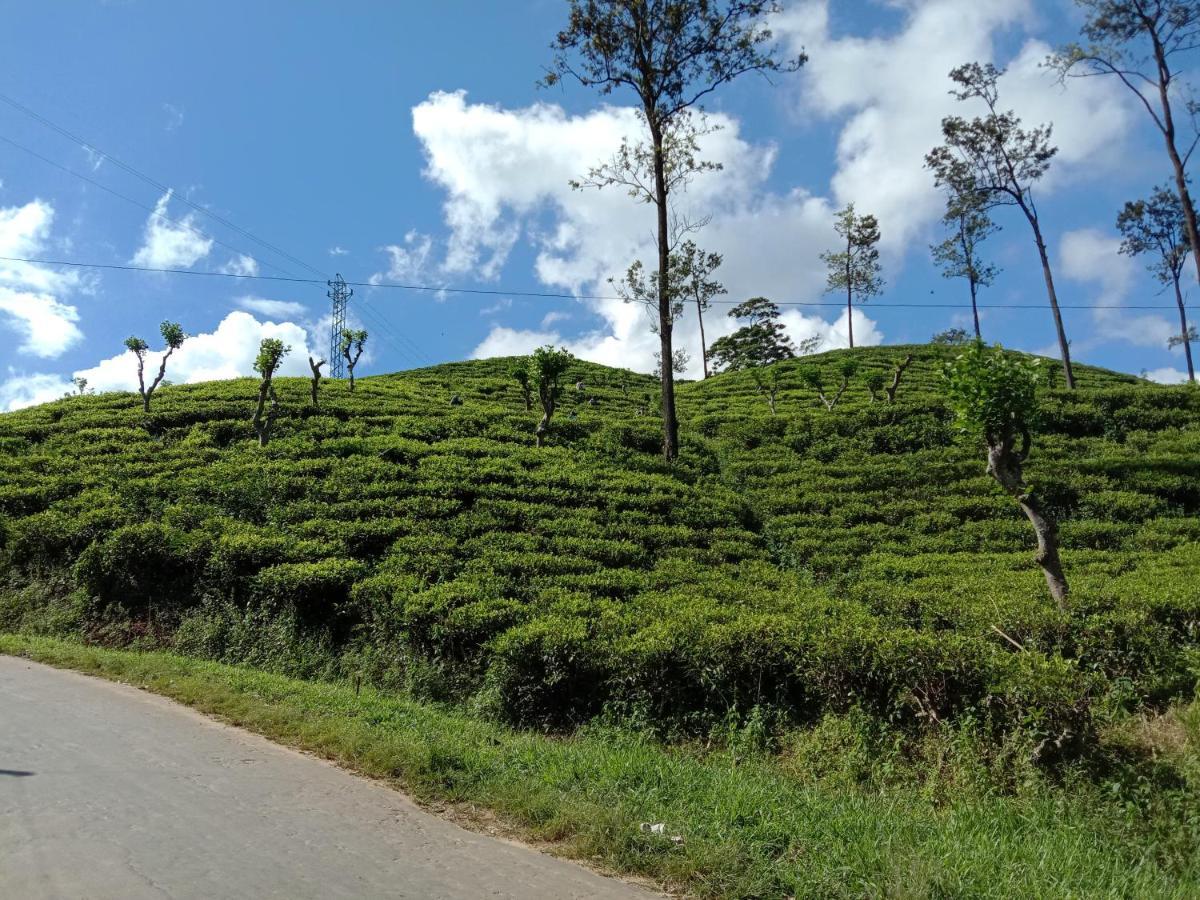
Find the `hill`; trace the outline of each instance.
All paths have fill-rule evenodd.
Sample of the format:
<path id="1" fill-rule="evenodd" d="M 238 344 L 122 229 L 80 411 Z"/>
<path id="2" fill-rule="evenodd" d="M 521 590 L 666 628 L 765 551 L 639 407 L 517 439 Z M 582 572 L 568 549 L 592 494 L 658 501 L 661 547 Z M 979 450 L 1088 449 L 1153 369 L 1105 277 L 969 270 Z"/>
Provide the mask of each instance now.
<path id="1" fill-rule="evenodd" d="M 472 700 L 478 709 L 519 725 L 563 730 L 601 716 L 640 723 L 673 738 L 708 734 L 723 723 L 760 717 L 773 733 L 857 708 L 909 732 L 968 717 L 1001 742 L 1018 733 L 1059 751 L 1079 752 L 1104 704 L 1155 710 L 1195 688 L 1193 657 L 1200 614 L 1200 393 L 1082 367 L 1079 392 L 1050 392 L 1028 473 L 1060 518 L 1066 562 L 1076 592 L 1069 613 L 1055 611 L 1031 557 L 1034 536 L 1018 510 L 985 474 L 981 450 L 959 439 L 940 393 L 940 367 L 952 348 L 891 347 L 854 351 L 863 369 L 831 412 L 799 378 L 800 369 L 817 367 L 835 387 L 841 351 L 782 364 L 776 415 L 748 373 L 730 374 L 680 387 L 683 457 L 674 467 L 661 462 L 651 378 L 576 361 L 547 448 L 534 448 L 535 422 L 502 360 L 461 363 L 359 380 L 356 392 L 328 381 L 315 410 L 304 379 L 278 381 L 283 412 L 269 447 L 257 447 L 250 424 L 256 387 L 248 379 L 163 389 L 148 416 L 130 394 L 75 397 L 0 417 L 4 592 L 0 628 L 75 633 L 99 641 L 168 644 L 191 654 L 311 677 L 355 673 L 433 700 Z M 894 404 L 872 398 L 864 385 L 871 370 L 888 375 L 911 354 Z"/>

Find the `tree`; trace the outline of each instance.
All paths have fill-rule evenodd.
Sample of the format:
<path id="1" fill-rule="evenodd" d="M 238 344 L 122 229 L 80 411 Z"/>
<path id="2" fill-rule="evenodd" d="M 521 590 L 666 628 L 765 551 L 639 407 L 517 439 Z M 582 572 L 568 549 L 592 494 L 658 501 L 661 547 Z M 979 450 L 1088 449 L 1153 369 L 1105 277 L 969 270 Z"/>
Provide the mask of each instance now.
<path id="1" fill-rule="evenodd" d="M 149 413 L 151 396 L 164 380 L 167 363 L 172 354 L 182 346 L 187 336 L 178 323 L 163 321 L 160 326 L 160 332 L 167 349 L 161 359 L 158 373 L 150 385 L 146 386 L 144 375 L 145 360 L 149 349 L 147 342 L 136 336 L 131 336 L 125 340 L 124 345 L 137 357 L 137 375 L 144 411 Z"/>
<path id="2" fill-rule="evenodd" d="M 836 368 L 841 380 L 837 390 L 832 397 L 827 396 L 820 370 L 815 367 L 808 367 L 801 370 L 801 379 L 807 386 L 816 391 L 820 400 L 830 412 L 835 408 L 848 388 L 850 381 L 858 371 L 859 365 L 857 360 L 848 358 L 841 361 Z"/>
<path id="3" fill-rule="evenodd" d="M 532 411 L 533 407 L 529 368 L 528 360 L 523 360 L 514 364 L 510 369 L 510 374 L 516 381 L 520 388 L 525 405 L 526 411 Z"/>
<path id="4" fill-rule="evenodd" d="M 1034 528 L 1038 542 L 1037 561 L 1042 569 L 1052 596 L 1059 607 L 1065 609 L 1069 590 L 1060 559 L 1057 523 L 1024 480 L 1022 467 L 1028 458 L 1032 442 L 1031 431 L 1038 413 L 1038 387 L 1040 379 L 1040 363 L 1037 359 L 1005 353 L 1000 345 L 990 348 L 977 340 L 944 368 L 948 397 L 963 432 L 984 442 L 987 449 L 987 471 L 1008 494 L 1014 498 Z"/>
<path id="5" fill-rule="evenodd" d="M 1081 31 L 1088 45 L 1070 44 L 1049 57 L 1046 64 L 1065 77 L 1115 76 L 1137 97 L 1163 139 L 1175 178 L 1175 187 L 1190 247 L 1200 247 L 1196 213 L 1188 182 L 1187 167 L 1200 135 L 1195 119 L 1199 109 L 1179 71 L 1180 58 L 1200 47 L 1200 3 L 1195 0 L 1074 0 L 1086 15 Z M 1175 103 L 1182 101 L 1190 119 L 1192 137 L 1186 149 L 1181 149 Z M 1200 257 L 1195 258 L 1198 279 L 1200 279 Z"/>
<path id="6" fill-rule="evenodd" d="M 782 63 L 777 57 L 766 18 L 780 10 L 776 0 L 569 0 L 568 23 L 551 45 L 556 57 L 543 83 L 551 87 L 567 77 L 606 96 L 619 89 L 634 92 L 649 142 L 638 147 L 624 143 L 613 163 L 592 171 L 588 183 L 596 187 L 623 185 L 639 200 L 655 205 L 659 279 L 658 316 L 661 359 L 674 359 L 672 299 L 669 290 L 669 216 L 672 190 L 704 166 L 696 159 L 696 132 L 690 113 L 709 95 L 747 72 L 797 71 L 807 59 L 803 55 Z M 661 375 L 665 458 L 676 459 L 679 443 L 672 367 L 664 364 Z"/>
<path id="7" fill-rule="evenodd" d="M 82 396 L 88 393 L 88 379 L 80 376 L 76 376 L 72 378 L 72 383 L 75 389 L 75 395 Z M 67 396 L 71 396 L 70 392 Z"/>
<path id="8" fill-rule="evenodd" d="M 956 116 L 945 117 L 942 122 L 943 144 L 926 155 L 926 166 L 932 170 L 937 186 L 949 189 L 952 195 L 978 198 L 980 209 L 985 212 L 1000 206 L 1016 206 L 1025 217 L 1033 233 L 1056 329 L 1064 373 L 1068 387 L 1074 390 L 1075 382 L 1068 343 L 1059 306 L 1047 249 L 1032 188 L 1046 173 L 1058 149 L 1051 144 L 1052 128 L 1048 124 L 1025 131 L 1015 113 L 999 111 L 998 80 L 1004 72 L 989 64 L 969 63 L 952 71 L 949 76 L 960 87 L 950 92 L 958 101 L 981 100 L 989 110 L 987 115 L 969 120 Z"/>
<path id="9" fill-rule="evenodd" d="M 872 402 L 878 402 L 880 395 L 884 392 L 886 384 L 886 377 L 881 373 L 876 372 L 868 374 L 865 380 L 865 385 L 867 388 Z"/>
<path id="10" fill-rule="evenodd" d="M 847 300 L 847 321 L 850 348 L 854 347 L 853 321 L 852 317 L 854 300 L 865 302 L 881 293 L 884 283 L 881 277 L 878 246 L 880 235 L 877 219 L 871 215 L 857 216 L 855 206 L 851 203 L 836 215 L 835 231 L 843 240 L 844 250 L 820 254 L 828 267 L 827 293 L 845 293 Z"/>
<path id="11" fill-rule="evenodd" d="M 727 294 L 725 287 L 710 276 L 723 264 L 723 255 L 703 251 L 691 240 L 684 242 L 678 253 L 679 260 L 680 294 L 696 305 L 702 358 L 703 377 L 708 379 L 710 372 L 704 326 L 704 312 L 709 309 L 712 301 L 718 296 Z"/>
<path id="12" fill-rule="evenodd" d="M 259 352 L 253 365 L 254 371 L 261 376 L 256 410 L 253 420 L 253 426 L 258 436 L 261 448 L 267 446 L 273 425 L 278 413 L 278 400 L 273 387 L 273 377 L 280 367 L 285 356 L 292 350 L 278 338 L 266 338 L 261 341 Z M 270 409 L 266 409 L 268 398 L 270 402 Z"/>
<path id="13" fill-rule="evenodd" d="M 969 285 L 976 340 L 981 338 L 980 320 L 977 302 L 979 288 L 990 286 L 999 272 L 998 267 L 981 261 L 979 245 L 999 229 L 991 219 L 982 197 L 977 193 L 959 194 L 951 190 L 943 222 L 952 232 L 942 243 L 931 246 L 932 257 L 946 278 L 966 278 Z"/>
<path id="14" fill-rule="evenodd" d="M 893 374 L 892 384 L 886 387 L 886 392 L 889 404 L 894 404 L 896 400 L 896 395 L 904 374 L 913 361 L 913 356 L 909 354 L 897 364 Z"/>
<path id="15" fill-rule="evenodd" d="M 560 380 L 573 360 L 572 355 L 565 349 L 556 349 L 550 345 L 536 349 L 530 358 L 528 366 L 529 379 L 535 390 L 543 411 L 543 416 L 536 429 L 536 447 L 542 447 L 562 392 Z"/>
<path id="16" fill-rule="evenodd" d="M 1155 254 L 1155 258 L 1147 267 L 1161 284 L 1173 286 L 1180 319 L 1180 333 L 1170 339 L 1169 346 L 1183 346 L 1186 358 L 1189 380 L 1195 382 L 1195 373 L 1191 349 L 1194 331 L 1188 322 L 1181 282 L 1182 274 L 1192 250 L 1182 206 L 1176 193 L 1164 187 L 1157 187 L 1149 199 L 1127 202 L 1117 219 L 1117 226 L 1124 239 L 1121 248 L 1121 253 L 1132 256 Z"/>
<path id="17" fill-rule="evenodd" d="M 680 348 L 673 351 L 672 362 L 672 369 L 674 374 L 679 375 L 685 373 L 690 363 L 690 356 L 685 348 Z M 661 352 L 656 351 L 655 356 L 655 366 L 652 375 L 657 378 L 661 378 L 662 368 L 662 361 Z"/>
<path id="18" fill-rule="evenodd" d="M 316 360 L 310 355 L 308 358 L 311 372 L 310 385 L 311 401 L 314 408 L 319 408 L 318 395 L 320 381 L 322 380 L 321 367 L 326 364 L 326 360 L 323 358 Z"/>
<path id="19" fill-rule="evenodd" d="M 354 392 L 355 380 L 354 370 L 363 353 L 368 334 L 366 330 L 343 329 L 340 336 L 339 349 L 346 361 L 349 375 L 349 391 Z"/>
<path id="20" fill-rule="evenodd" d="M 773 364 L 765 367 L 755 367 L 750 370 L 753 379 L 758 391 L 766 397 L 772 415 L 777 415 L 777 395 L 782 386 L 779 367 Z"/>
<path id="21" fill-rule="evenodd" d="M 932 336 L 930 342 L 933 345 L 944 346 L 958 346 L 966 344 L 970 342 L 970 337 L 963 328 L 953 327 L 937 333 Z"/>
<path id="22" fill-rule="evenodd" d="M 737 371 L 758 366 L 764 366 L 781 360 L 793 358 L 797 355 L 796 349 L 786 335 L 784 326 L 778 321 L 780 313 L 778 306 L 765 298 L 755 297 L 736 306 L 728 312 L 729 317 L 739 321 L 748 319 L 748 323 L 732 334 L 714 341 L 710 349 L 709 356 L 715 371 Z"/>

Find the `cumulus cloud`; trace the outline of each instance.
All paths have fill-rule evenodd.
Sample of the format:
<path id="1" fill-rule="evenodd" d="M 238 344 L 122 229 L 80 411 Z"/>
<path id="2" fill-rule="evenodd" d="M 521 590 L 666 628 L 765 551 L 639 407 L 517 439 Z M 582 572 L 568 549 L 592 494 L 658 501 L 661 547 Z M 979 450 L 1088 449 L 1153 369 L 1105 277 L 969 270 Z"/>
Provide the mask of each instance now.
<path id="1" fill-rule="evenodd" d="M 1143 374 L 1149 380 L 1161 384 L 1173 385 L 1187 383 L 1188 379 L 1187 372 L 1170 367 L 1149 370 Z"/>
<path id="2" fill-rule="evenodd" d="M 1095 332 L 1091 342 L 1121 341 L 1140 346 L 1166 348 L 1168 339 L 1179 331 L 1163 315 L 1137 314 L 1117 308 L 1127 300 L 1139 270 L 1132 259 L 1120 253 L 1121 238 L 1096 229 L 1081 229 L 1065 233 L 1062 239 L 1059 256 L 1062 274 L 1078 283 L 1094 285 L 1095 293 L 1089 302 L 1099 307 L 1093 313 Z"/>
<path id="3" fill-rule="evenodd" d="M 58 375 L 35 373 L 22 373 L 9 366 L 6 378 L 0 382 L 0 410 L 11 411 L 59 399 L 71 390 L 73 386 L 70 382 Z"/>
<path id="4" fill-rule="evenodd" d="M 368 280 L 374 285 L 386 280 L 405 283 L 417 283 L 424 280 L 430 263 L 433 247 L 433 237 L 411 229 L 404 237 L 404 244 L 395 244 L 386 246 L 380 249 L 390 257 L 387 272 L 377 273 Z"/>
<path id="5" fill-rule="evenodd" d="M 285 359 L 279 374 L 287 376 L 308 375 L 307 355 L 309 351 L 309 337 L 304 327 L 291 322 L 261 322 L 247 312 L 235 311 L 228 314 L 212 332 L 190 336 L 181 348 L 174 353 L 168 366 L 167 378 L 176 383 L 189 383 L 245 377 L 253 374 L 252 366 L 263 338 L 279 338 L 293 350 Z M 74 372 L 76 376 L 88 378 L 89 387 L 99 391 L 137 389 L 135 356 L 128 352 L 104 360 L 93 367 Z M 155 360 L 160 348 L 154 347 L 150 353 Z"/>
<path id="6" fill-rule="evenodd" d="M 255 312 L 272 319 L 285 320 L 289 318 L 297 318 L 305 316 L 308 312 L 308 308 L 299 302 L 268 299 L 255 296 L 247 295 L 235 299 L 235 305 L 240 308 L 251 312 Z"/>
<path id="7" fill-rule="evenodd" d="M 173 191 L 169 189 L 158 201 L 145 226 L 142 244 L 131 259 L 131 264 L 154 268 L 189 268 L 209 254 L 214 242 L 196 228 L 194 212 L 172 222 L 166 217 Z"/>
<path id="8" fill-rule="evenodd" d="M 241 276 L 254 276 L 258 274 L 260 270 L 259 264 L 257 260 L 249 255 L 239 254 L 228 261 L 225 265 L 221 267 L 220 271 L 225 274 Z"/>
<path id="9" fill-rule="evenodd" d="M 0 321 L 20 336 L 18 351 L 46 358 L 57 357 L 83 338 L 77 308 L 61 299 L 64 294 L 85 287 L 76 273 L 63 274 L 31 263 L 0 261 Z M 50 236 L 54 215 L 53 207 L 39 199 L 21 206 L 0 208 L 0 256 L 34 258 L 43 252 Z"/>
<path id="10" fill-rule="evenodd" d="M 655 249 L 651 208 L 633 201 L 623 189 L 573 191 L 568 183 L 611 156 L 624 137 L 639 139 L 642 127 L 634 109 L 608 106 L 577 117 L 550 103 L 512 110 L 468 102 L 465 93 L 434 93 L 413 111 L 414 129 L 426 152 L 426 176 L 446 191 L 445 218 L 450 231 L 441 271 L 490 278 L 497 273 L 522 234 L 536 249 L 534 272 L 543 285 L 596 297 L 614 293 L 607 279 L 621 275 L 635 258 L 651 261 Z M 698 176 L 686 191 L 676 194 L 677 209 L 692 218 L 713 217 L 697 240 L 726 257 L 719 276 L 736 299 L 762 294 L 775 299 L 813 299 L 824 291 L 825 273 L 818 254 L 834 242 L 830 202 L 801 188 L 779 193 L 767 187 L 776 157 L 774 146 L 753 144 L 742 137 L 738 120 L 718 114 L 711 121 L 719 129 L 701 139 L 702 156 L 725 166 L 722 172 Z M 475 350 L 476 357 L 524 351 L 543 342 L 559 343 L 596 362 L 649 370 L 659 345 L 644 311 L 620 300 L 585 300 L 588 311 L 602 319 L 603 326 L 583 335 L 563 336 L 549 319 L 536 331 L 497 326 Z M 677 325 L 677 344 L 690 349 L 693 362 L 688 374 L 699 374 L 698 326 L 691 314 Z M 717 307 L 705 319 L 711 340 L 738 327 Z M 825 328 L 835 343 L 837 324 L 795 315 L 792 324 L 802 331 Z M 871 336 L 873 329 L 864 315 L 862 333 Z"/>
<path id="11" fill-rule="evenodd" d="M 1002 107 L 1015 110 L 1029 126 L 1050 121 L 1060 153 L 1042 188 L 1053 191 L 1086 165 L 1089 173 L 1120 159 L 1131 116 L 1123 88 L 1108 79 L 1075 80 L 1066 90 L 1057 87 L 1053 76 L 1039 66 L 1051 48 L 1038 40 L 1027 40 L 1013 59 L 997 59 L 997 37 L 1009 28 L 1033 25 L 1036 13 L 1032 0 L 910 0 L 891 4 L 907 12 L 902 26 L 894 33 L 867 37 L 835 35 L 837 7 L 825 0 L 792 5 L 775 22 L 775 31 L 794 48 L 806 47 L 816 62 L 805 68 L 800 83 L 806 109 L 826 117 L 842 120 L 832 191 L 838 203 L 857 202 L 879 216 L 885 249 L 903 250 L 940 216 L 943 204 L 924 165 L 924 155 L 941 141 L 940 122 L 945 115 L 979 115 L 984 108 L 950 98 L 949 71 L 966 61 L 992 61 L 1009 69 L 1000 86 Z"/>

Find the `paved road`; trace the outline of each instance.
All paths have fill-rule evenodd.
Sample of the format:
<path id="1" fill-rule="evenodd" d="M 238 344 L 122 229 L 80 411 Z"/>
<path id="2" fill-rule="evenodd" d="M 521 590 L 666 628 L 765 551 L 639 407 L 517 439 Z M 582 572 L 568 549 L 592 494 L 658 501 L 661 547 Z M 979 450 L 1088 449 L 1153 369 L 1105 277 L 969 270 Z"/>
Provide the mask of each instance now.
<path id="1" fill-rule="evenodd" d="M 471 833 L 424 812 L 398 792 L 136 689 L 0 655 L 0 897 L 39 900 L 174 898 L 522 898 L 646 898 L 648 894 L 573 865 L 509 843 Z"/>

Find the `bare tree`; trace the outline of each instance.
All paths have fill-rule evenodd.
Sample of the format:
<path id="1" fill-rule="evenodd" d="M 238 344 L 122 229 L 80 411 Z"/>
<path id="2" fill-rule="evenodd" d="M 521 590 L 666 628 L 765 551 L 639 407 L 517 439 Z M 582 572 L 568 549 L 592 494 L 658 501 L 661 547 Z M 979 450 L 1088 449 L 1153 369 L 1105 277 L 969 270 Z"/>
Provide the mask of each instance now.
<path id="1" fill-rule="evenodd" d="M 167 348 L 161 359 L 159 369 L 151 384 L 147 387 L 144 376 L 145 359 L 150 347 L 142 338 L 134 336 L 127 338 L 124 343 L 127 349 L 134 353 L 137 359 L 137 375 L 144 411 L 149 413 L 151 396 L 164 380 L 167 363 L 172 354 L 182 346 L 187 336 L 178 323 L 163 321 L 160 326 L 160 332 Z"/>
<path id="2" fill-rule="evenodd" d="M 886 387 L 886 392 L 889 404 L 894 404 L 896 399 L 897 392 L 901 383 L 902 378 L 906 371 L 913 361 L 913 356 L 909 354 L 897 364 L 893 374 L 893 379 L 891 384 Z"/>
<path id="3" fill-rule="evenodd" d="M 543 82 L 550 87 L 568 77 L 607 96 L 618 89 L 632 91 L 638 100 L 649 143 L 635 147 L 626 142 L 612 163 L 593 171 L 587 181 L 594 186 L 624 185 L 636 198 L 655 206 L 658 260 L 660 357 L 665 360 L 674 358 L 672 299 L 669 293 L 669 215 L 672 189 L 706 166 L 698 160 L 690 113 L 709 95 L 747 72 L 797 71 L 807 59 L 804 55 L 782 63 L 777 57 L 766 19 L 781 8 L 772 0 L 569 0 L 569 20 L 552 45 L 556 57 Z M 664 364 L 661 375 L 665 457 L 670 460 L 677 458 L 679 443 L 672 367 Z"/>
<path id="4" fill-rule="evenodd" d="M 267 446 L 272 428 L 278 413 L 278 400 L 273 387 L 273 377 L 292 348 L 276 338 L 267 338 L 262 340 L 253 368 L 261 377 L 256 410 L 253 419 L 253 426 L 258 436 L 260 447 Z M 269 398 L 270 408 L 265 408 Z"/>
<path id="5" fill-rule="evenodd" d="M 1074 0 L 1086 16 L 1081 32 L 1088 44 L 1069 44 L 1047 59 L 1047 65 L 1065 77 L 1115 76 L 1136 96 L 1161 135 L 1171 164 L 1190 246 L 1200 247 L 1196 210 L 1190 193 L 1187 166 L 1200 138 L 1196 115 L 1200 110 L 1181 72 L 1182 59 L 1200 46 L 1200 2 L 1196 0 Z M 1181 103 L 1189 118 L 1190 136 L 1185 147 L 1181 145 L 1176 104 Z M 1200 257 L 1195 258 L 1198 279 L 1200 279 Z"/>
<path id="6" fill-rule="evenodd" d="M 1032 188 L 1045 175 L 1058 149 L 1051 144 L 1052 126 L 1045 125 L 1026 131 L 1013 111 L 999 111 L 998 81 L 1003 72 L 990 64 L 969 63 L 952 71 L 949 76 L 960 87 L 950 93 L 960 101 L 981 100 L 988 109 L 988 115 L 970 120 L 955 116 L 947 117 L 942 122 L 944 144 L 926 155 L 926 165 L 933 171 L 937 185 L 961 196 L 978 196 L 983 210 L 1005 205 L 1017 206 L 1030 225 L 1038 252 L 1057 334 L 1067 388 L 1074 389 L 1075 383 L 1068 342 L 1059 306 L 1047 249 Z"/>
<path id="7" fill-rule="evenodd" d="M 843 250 L 823 253 L 820 258 L 828 265 L 827 293 L 845 293 L 847 301 L 847 322 L 850 349 L 854 347 L 853 314 L 854 299 L 864 302 L 880 294 L 884 284 L 881 275 L 878 246 L 881 237 L 877 219 L 872 215 L 857 215 L 853 202 L 836 215 L 835 231 L 843 240 Z"/>
<path id="8" fill-rule="evenodd" d="M 318 398 L 319 386 L 322 379 L 321 367 L 326 364 L 326 360 L 322 358 L 315 361 L 311 354 L 308 359 L 311 372 L 310 385 L 311 401 L 314 408 L 319 408 Z"/>
<path id="9" fill-rule="evenodd" d="M 1192 249 L 1180 200 L 1174 192 L 1164 187 L 1158 187 L 1148 200 L 1140 200 L 1126 203 L 1117 220 L 1117 226 L 1124 238 L 1121 248 L 1122 253 L 1133 256 L 1155 253 L 1157 257 L 1147 266 L 1159 282 L 1173 287 L 1180 319 L 1180 333 L 1169 339 L 1169 347 L 1180 346 L 1184 348 L 1189 380 L 1196 381 L 1190 342 L 1194 339 L 1194 327 L 1189 326 L 1181 283 L 1182 273 Z"/>

